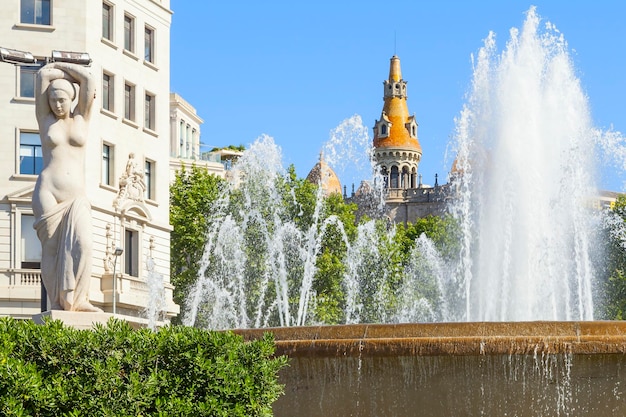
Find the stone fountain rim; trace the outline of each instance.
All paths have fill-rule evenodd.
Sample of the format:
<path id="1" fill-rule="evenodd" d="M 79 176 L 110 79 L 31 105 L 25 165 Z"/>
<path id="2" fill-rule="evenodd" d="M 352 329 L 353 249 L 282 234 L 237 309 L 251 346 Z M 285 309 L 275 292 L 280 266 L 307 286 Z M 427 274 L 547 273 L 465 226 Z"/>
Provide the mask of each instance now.
<path id="1" fill-rule="evenodd" d="M 365 357 L 414 356 L 518 355 L 568 354 L 579 355 L 602 354 L 626 354 L 626 321 L 529 321 L 525 322 L 477 322 L 425 323 L 328 325 L 255 329 L 238 329 L 233 331 L 248 340 L 258 339 L 268 332 L 274 335 L 277 355 L 286 355 L 292 357 L 327 357 L 348 356 Z"/>

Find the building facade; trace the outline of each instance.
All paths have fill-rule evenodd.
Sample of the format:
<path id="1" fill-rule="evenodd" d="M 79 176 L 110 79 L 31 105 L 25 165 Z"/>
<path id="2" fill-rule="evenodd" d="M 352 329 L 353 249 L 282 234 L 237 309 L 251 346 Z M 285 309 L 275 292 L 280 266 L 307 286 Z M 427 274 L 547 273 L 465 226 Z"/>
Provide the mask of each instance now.
<path id="1" fill-rule="evenodd" d="M 149 302 L 148 279 L 162 278 L 165 306 L 162 319 L 166 321 L 179 312 L 172 300 L 172 288 L 169 277 L 170 254 L 169 195 L 170 169 L 170 29 L 172 13 L 169 0 L 115 0 L 93 1 L 51 0 L 17 0 L 5 3 L 0 18 L 0 47 L 30 52 L 37 62 L 23 66 L 0 61 L 0 142 L 4 150 L 0 157 L 0 315 L 28 318 L 42 310 L 39 270 L 41 247 L 32 227 L 31 197 L 37 176 L 43 165 L 37 122 L 35 118 L 34 81 L 37 70 L 46 63 L 55 59 L 52 51 L 87 52 L 91 58 L 90 71 L 98 82 L 96 108 L 90 124 L 85 177 L 88 198 L 91 203 L 94 232 L 94 248 L 90 297 L 93 304 L 108 312 L 140 317 Z"/>
<path id="2" fill-rule="evenodd" d="M 202 119 L 197 114 L 195 108 L 176 93 L 170 93 L 170 180 L 173 180 L 177 171 L 180 171 L 183 166 L 189 167 L 193 164 L 205 168 L 208 172 L 218 176 L 224 178 L 226 174 L 226 167 L 229 163 L 222 159 L 220 152 L 202 152 L 200 139 Z"/>

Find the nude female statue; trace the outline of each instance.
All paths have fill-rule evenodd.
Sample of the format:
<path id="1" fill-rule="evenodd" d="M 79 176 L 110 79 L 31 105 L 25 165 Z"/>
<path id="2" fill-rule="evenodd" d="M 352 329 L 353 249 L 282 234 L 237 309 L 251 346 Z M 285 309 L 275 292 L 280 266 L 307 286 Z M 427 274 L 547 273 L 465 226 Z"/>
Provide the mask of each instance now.
<path id="1" fill-rule="evenodd" d="M 102 311 L 90 303 L 88 294 L 91 278 L 92 252 L 92 240 L 91 207 L 86 197 L 85 186 L 85 149 L 88 136 L 88 128 L 95 96 L 95 81 L 87 68 L 70 63 L 52 63 L 43 67 L 37 74 L 35 104 L 43 155 L 43 168 L 37 180 L 33 194 L 32 205 L 36 221 L 34 226 L 42 245 L 41 275 L 51 304 L 51 310 Z M 79 85 L 77 105 L 72 112 L 71 105 L 77 93 L 74 83 Z"/>

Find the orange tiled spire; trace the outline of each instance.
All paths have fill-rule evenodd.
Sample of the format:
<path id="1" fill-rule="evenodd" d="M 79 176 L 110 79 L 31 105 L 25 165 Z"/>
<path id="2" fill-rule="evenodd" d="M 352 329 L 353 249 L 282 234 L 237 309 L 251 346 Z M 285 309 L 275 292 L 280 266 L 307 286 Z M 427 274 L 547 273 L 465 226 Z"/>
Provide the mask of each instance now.
<path id="1" fill-rule="evenodd" d="M 377 148 L 400 148 L 413 151 L 421 154 L 421 147 L 418 140 L 417 131 L 417 124 L 414 117 L 409 115 L 407 100 L 407 82 L 402 79 L 400 60 L 395 54 L 390 60 L 390 64 L 389 79 L 384 81 L 384 104 L 380 120 L 375 121 L 373 145 Z"/>

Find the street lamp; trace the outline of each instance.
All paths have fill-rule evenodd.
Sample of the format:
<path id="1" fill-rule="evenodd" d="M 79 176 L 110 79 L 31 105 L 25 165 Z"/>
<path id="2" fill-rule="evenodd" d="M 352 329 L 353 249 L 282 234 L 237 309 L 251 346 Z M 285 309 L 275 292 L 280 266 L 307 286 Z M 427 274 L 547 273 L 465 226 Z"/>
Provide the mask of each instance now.
<path id="1" fill-rule="evenodd" d="M 77 64 L 85 66 L 90 66 L 92 61 L 88 53 L 84 52 L 77 52 L 65 51 L 53 50 L 51 56 L 51 62 L 64 62 Z"/>
<path id="2" fill-rule="evenodd" d="M 123 253 L 123 249 L 119 247 L 117 247 L 114 252 L 114 256 L 115 256 L 114 260 L 113 277 L 113 315 L 117 314 L 116 313 L 116 297 L 117 299 L 116 269 L 117 258 Z"/>
<path id="3" fill-rule="evenodd" d="M 33 64 L 37 62 L 33 55 L 29 52 L 0 47 L 0 61 L 13 64 Z"/>

